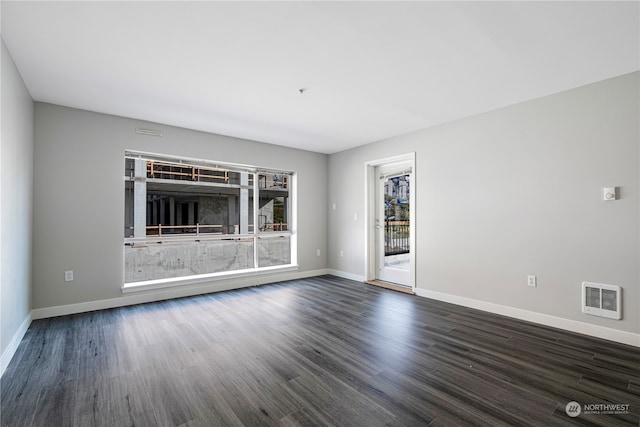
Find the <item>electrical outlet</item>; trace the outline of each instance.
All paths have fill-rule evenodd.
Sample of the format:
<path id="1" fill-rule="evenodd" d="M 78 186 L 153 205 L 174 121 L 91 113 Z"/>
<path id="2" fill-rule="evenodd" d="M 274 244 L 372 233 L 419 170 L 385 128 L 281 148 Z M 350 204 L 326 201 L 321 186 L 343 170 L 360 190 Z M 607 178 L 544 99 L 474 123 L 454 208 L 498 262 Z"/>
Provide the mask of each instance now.
<path id="1" fill-rule="evenodd" d="M 342 250 L 340 250 L 340 257 L 343 257 L 344 255 L 344 251 Z"/>
<path id="2" fill-rule="evenodd" d="M 64 272 L 64 276 L 65 282 L 70 282 L 74 280 L 74 273 L 71 269 L 70 271 L 66 271 Z"/>
<path id="3" fill-rule="evenodd" d="M 321 250 L 319 249 L 317 249 L 316 254 L 318 257 L 321 256 Z"/>
<path id="4" fill-rule="evenodd" d="M 537 277 L 534 275 L 529 275 L 528 277 L 528 281 L 527 283 L 529 287 L 536 287 L 537 285 Z"/>

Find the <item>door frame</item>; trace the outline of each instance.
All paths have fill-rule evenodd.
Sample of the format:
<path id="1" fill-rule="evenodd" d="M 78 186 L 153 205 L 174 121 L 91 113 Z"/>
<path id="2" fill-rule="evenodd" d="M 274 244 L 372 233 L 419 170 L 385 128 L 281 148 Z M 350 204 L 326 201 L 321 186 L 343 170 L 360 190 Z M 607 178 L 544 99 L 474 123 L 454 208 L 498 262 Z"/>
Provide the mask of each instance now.
<path id="1" fill-rule="evenodd" d="M 416 189 L 417 173 L 416 169 L 415 152 L 411 152 L 404 154 L 365 162 L 365 206 L 364 210 L 365 218 L 365 281 L 376 280 L 377 253 L 376 252 L 376 194 L 378 186 L 378 178 L 376 172 L 377 168 L 381 166 L 390 166 L 396 163 L 409 163 L 411 168 L 410 205 L 410 242 L 411 246 L 410 259 L 410 288 L 415 291 L 416 283 L 416 238 Z"/>

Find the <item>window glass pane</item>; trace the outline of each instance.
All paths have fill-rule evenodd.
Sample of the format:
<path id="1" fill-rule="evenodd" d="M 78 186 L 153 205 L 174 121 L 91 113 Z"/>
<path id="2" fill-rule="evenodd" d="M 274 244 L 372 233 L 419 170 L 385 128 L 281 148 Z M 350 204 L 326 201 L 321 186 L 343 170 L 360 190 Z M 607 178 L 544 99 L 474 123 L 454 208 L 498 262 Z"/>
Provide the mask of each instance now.
<path id="1" fill-rule="evenodd" d="M 167 278 L 172 278 L 254 268 L 254 238 L 245 239 L 208 239 L 177 241 L 168 240 L 161 243 L 148 242 L 125 245 L 125 283 Z"/>
<path id="2" fill-rule="evenodd" d="M 175 235 L 228 234 L 246 234 L 253 233 L 253 192 L 250 187 L 252 174 L 219 168 L 185 165 L 166 162 L 126 159 L 125 166 L 125 237 L 135 237 Z"/>
<path id="3" fill-rule="evenodd" d="M 258 267 L 264 267 L 290 264 L 291 260 L 290 239 L 289 234 L 284 236 L 262 237 L 258 238 Z"/>
<path id="4" fill-rule="evenodd" d="M 259 175 L 259 215 L 258 213 L 259 229 L 262 232 L 280 232 L 290 230 L 289 222 L 290 214 L 289 200 L 290 184 L 290 175 L 286 174 L 273 174 L 265 173 Z"/>
<path id="5" fill-rule="evenodd" d="M 291 173 L 254 173 L 250 167 L 237 167 L 198 161 L 165 158 L 160 156 L 126 152 L 124 165 L 125 187 L 124 239 L 125 247 L 125 283 L 249 269 L 260 267 L 291 264 L 291 236 L 269 238 L 256 244 L 258 232 L 289 233 Z M 257 192 L 259 199 L 254 207 L 254 198 Z M 261 261 L 255 266 L 255 258 Z"/>

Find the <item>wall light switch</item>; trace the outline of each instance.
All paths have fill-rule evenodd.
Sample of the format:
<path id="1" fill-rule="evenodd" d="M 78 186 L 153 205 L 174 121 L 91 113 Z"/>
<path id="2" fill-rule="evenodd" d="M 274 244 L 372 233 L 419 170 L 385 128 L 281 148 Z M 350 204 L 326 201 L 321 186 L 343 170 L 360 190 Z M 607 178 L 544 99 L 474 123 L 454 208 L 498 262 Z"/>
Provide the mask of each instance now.
<path id="1" fill-rule="evenodd" d="M 70 271 L 66 271 L 64 272 L 64 276 L 65 282 L 70 282 L 74 280 L 73 272 L 72 270 Z"/>
<path id="2" fill-rule="evenodd" d="M 536 287 L 537 285 L 537 277 L 532 275 L 529 275 L 528 277 L 528 281 L 527 283 L 529 287 Z"/>
<path id="3" fill-rule="evenodd" d="M 616 200 L 616 187 L 605 187 L 603 190 L 603 200 L 606 201 L 612 201 Z"/>

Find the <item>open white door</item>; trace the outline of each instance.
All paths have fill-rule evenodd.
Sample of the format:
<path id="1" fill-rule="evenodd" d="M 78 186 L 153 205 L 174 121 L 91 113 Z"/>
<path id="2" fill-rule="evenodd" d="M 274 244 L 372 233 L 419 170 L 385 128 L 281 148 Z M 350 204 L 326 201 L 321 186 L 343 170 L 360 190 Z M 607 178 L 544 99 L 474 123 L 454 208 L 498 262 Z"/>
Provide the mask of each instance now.
<path id="1" fill-rule="evenodd" d="M 404 166 L 401 170 L 387 171 L 385 167 L 380 166 L 378 170 L 378 185 L 376 201 L 377 208 L 376 223 L 376 249 L 377 255 L 376 259 L 377 269 L 376 279 L 379 280 L 409 287 L 411 286 L 410 272 L 411 266 L 411 206 L 410 201 L 411 169 Z"/>
<path id="2" fill-rule="evenodd" d="M 405 155 L 366 163 L 367 198 L 367 282 L 382 282 L 413 290 L 415 283 L 415 253 L 414 244 L 415 232 L 414 228 L 415 214 L 414 178 L 415 157 L 413 153 Z"/>

